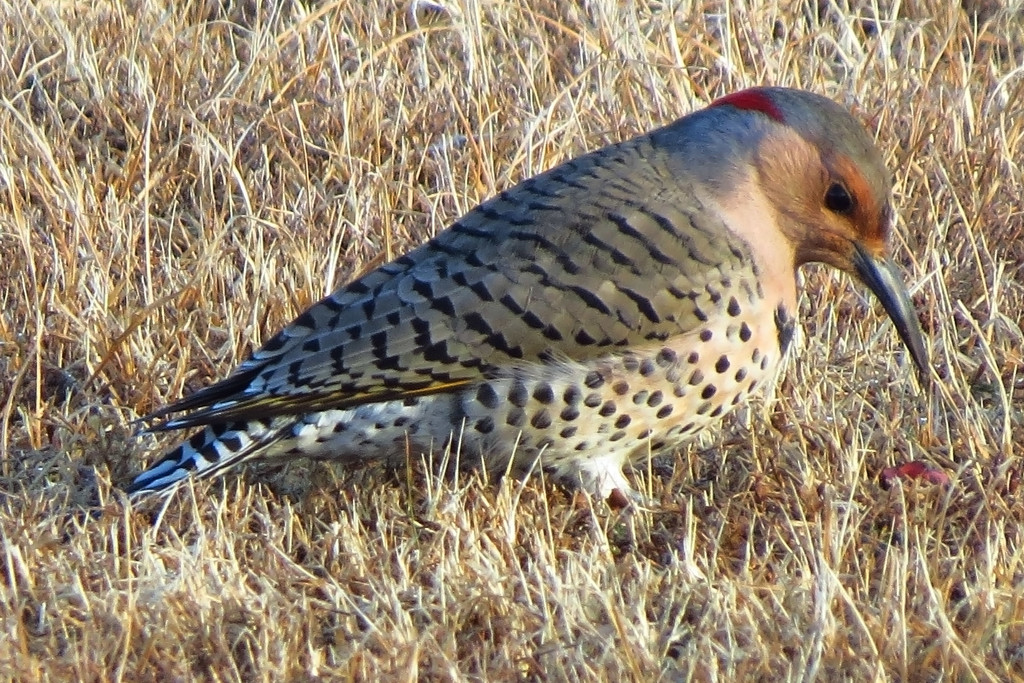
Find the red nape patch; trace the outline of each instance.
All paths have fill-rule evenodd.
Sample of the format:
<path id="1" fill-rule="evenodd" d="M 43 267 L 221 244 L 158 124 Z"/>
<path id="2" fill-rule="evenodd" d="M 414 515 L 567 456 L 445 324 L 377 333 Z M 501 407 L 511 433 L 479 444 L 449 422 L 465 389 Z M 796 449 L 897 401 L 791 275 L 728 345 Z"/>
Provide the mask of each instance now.
<path id="1" fill-rule="evenodd" d="M 727 95 L 718 99 L 711 103 L 710 107 L 730 105 L 742 110 L 759 111 L 780 122 L 784 122 L 783 115 L 779 109 L 762 88 L 751 88 Z"/>

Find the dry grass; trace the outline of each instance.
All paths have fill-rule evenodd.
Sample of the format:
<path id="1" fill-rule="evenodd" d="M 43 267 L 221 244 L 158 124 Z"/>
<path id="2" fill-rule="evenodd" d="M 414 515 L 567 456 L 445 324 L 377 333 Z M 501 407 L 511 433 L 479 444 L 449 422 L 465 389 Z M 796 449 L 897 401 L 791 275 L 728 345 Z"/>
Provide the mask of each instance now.
<path id="1" fill-rule="evenodd" d="M 1 7 L 0 115 L 0 448 L 0 674 L 20 680 L 625 679 L 1005 680 L 1024 677 L 1024 505 L 1020 505 L 1024 427 L 1024 108 L 1023 10 L 941 0 L 632 3 L 487 3 L 422 15 L 418 29 L 403 6 L 380 0 L 334 3 L 101 0 Z M 304 306 L 349 278 L 423 240 L 484 197 L 572 155 L 668 121 L 728 91 L 759 82 L 808 87 L 856 107 L 874 127 L 895 178 L 901 217 L 896 257 L 906 268 L 940 381 L 921 389 L 881 309 L 860 289 L 825 269 L 806 269 L 802 340 L 777 392 L 642 481 L 663 504 L 661 511 L 622 515 L 591 508 L 548 484 L 437 479 L 419 465 L 400 473 L 344 472 L 302 463 L 282 473 L 249 473 L 180 493 L 160 516 L 126 508 L 116 490 L 169 442 L 135 438 L 132 419 L 222 375 Z M 882 489 L 881 469 L 913 459 L 930 460 L 954 478 L 950 488 L 913 483 Z M 103 513 L 85 522 L 68 515 L 99 495 Z"/>

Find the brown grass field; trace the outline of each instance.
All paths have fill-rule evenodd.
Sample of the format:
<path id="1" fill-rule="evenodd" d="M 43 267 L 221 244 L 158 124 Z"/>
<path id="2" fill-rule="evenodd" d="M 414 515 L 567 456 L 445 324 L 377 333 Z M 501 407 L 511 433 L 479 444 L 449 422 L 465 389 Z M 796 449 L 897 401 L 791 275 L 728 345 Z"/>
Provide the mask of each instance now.
<path id="1" fill-rule="evenodd" d="M 319 2 L 252 0 L 60 0 L 0 6 L 3 48 L 0 69 L 0 536 L 0 679 L 32 681 L 101 680 L 731 680 L 1024 681 L 1024 504 L 1024 9 L 995 2 L 812 0 L 637 2 L 458 2 L 432 10 L 382 0 Z M 217 379 L 308 304 L 358 274 L 421 242 L 479 201 L 570 156 L 666 123 L 730 91 L 762 82 L 811 88 L 853 107 L 876 135 L 894 177 L 899 216 L 894 247 L 927 334 L 935 381 L 922 386 L 882 309 L 864 288 L 824 267 L 804 268 L 799 339 L 773 394 L 755 401 L 706 438 L 635 475 L 657 508 L 616 512 L 538 478 L 487 483 L 480 476 L 438 477 L 420 461 L 397 473 L 297 462 L 283 468 L 255 467 L 180 490 L 166 506 L 128 506 L 120 488 L 176 438 L 136 435 L 138 416 Z M 949 486 L 908 479 L 884 488 L 881 470 L 917 459 L 944 470 Z"/>

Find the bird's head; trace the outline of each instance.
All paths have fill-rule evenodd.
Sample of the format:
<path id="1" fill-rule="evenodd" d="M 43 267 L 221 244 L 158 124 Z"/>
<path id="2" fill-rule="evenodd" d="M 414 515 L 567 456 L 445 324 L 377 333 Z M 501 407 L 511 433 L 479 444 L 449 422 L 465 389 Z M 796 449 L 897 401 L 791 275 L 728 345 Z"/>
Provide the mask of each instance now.
<path id="1" fill-rule="evenodd" d="M 797 266 L 810 262 L 822 262 L 852 274 L 869 287 L 880 300 L 924 378 L 928 375 L 923 335 L 905 286 L 889 256 L 893 221 L 891 179 L 876 145 L 863 126 L 846 109 L 827 98 L 801 90 L 767 87 L 742 90 L 713 102 L 711 108 L 732 108 L 746 115 L 759 117 L 757 143 L 752 157 L 760 187 L 778 215 L 778 223 L 793 245 Z"/>

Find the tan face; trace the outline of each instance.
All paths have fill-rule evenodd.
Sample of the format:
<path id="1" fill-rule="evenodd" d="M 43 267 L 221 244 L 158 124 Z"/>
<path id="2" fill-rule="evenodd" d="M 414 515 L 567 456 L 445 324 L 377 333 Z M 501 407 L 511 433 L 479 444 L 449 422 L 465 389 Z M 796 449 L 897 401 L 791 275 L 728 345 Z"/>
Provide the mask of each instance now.
<path id="1" fill-rule="evenodd" d="M 868 286 L 879 299 L 913 357 L 923 377 L 928 375 L 923 335 L 904 283 L 888 257 L 892 218 L 888 176 L 877 154 L 857 162 L 836 146 L 810 143 L 790 128 L 779 126 L 763 138 L 755 158 L 761 186 L 777 211 L 780 229 L 793 242 L 797 266 L 810 262 L 822 262 L 854 275 Z M 866 177 L 865 169 L 873 175 Z"/>
<path id="2" fill-rule="evenodd" d="M 884 196 L 879 196 L 876 186 L 865 177 L 860 165 L 837 149 L 825 150 L 812 144 L 790 129 L 780 127 L 762 140 L 756 158 L 762 188 L 780 213 L 782 229 L 795 245 L 797 266 L 812 262 L 823 262 L 850 273 L 855 273 L 852 263 L 855 243 L 877 258 L 886 258 L 892 220 L 888 183 L 884 185 Z"/>

